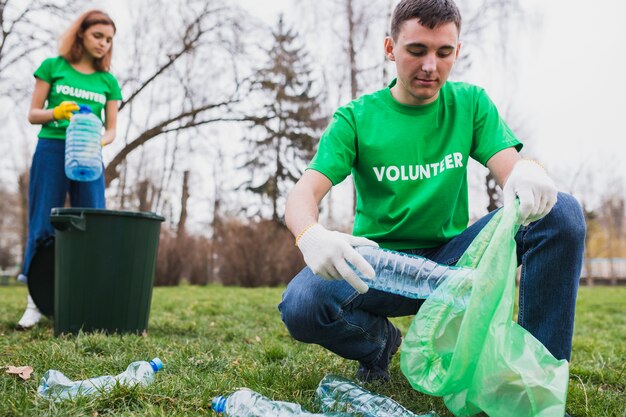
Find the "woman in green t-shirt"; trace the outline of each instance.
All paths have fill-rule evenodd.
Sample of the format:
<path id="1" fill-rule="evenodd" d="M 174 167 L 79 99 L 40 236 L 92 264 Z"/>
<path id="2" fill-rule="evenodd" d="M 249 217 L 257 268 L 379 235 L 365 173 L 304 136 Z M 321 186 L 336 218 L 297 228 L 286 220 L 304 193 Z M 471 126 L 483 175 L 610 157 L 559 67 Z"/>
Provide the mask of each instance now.
<path id="1" fill-rule="evenodd" d="M 30 170 L 29 199 L 29 231 L 20 280 L 26 281 L 32 259 L 38 248 L 50 244 L 55 231 L 49 220 L 50 211 L 54 207 L 63 207 L 68 193 L 73 207 L 105 208 L 104 177 L 88 182 L 73 181 L 67 178 L 64 171 L 65 133 L 73 112 L 81 105 L 88 105 L 104 124 L 105 129 L 102 138 L 103 147 L 115 139 L 117 113 L 121 92 L 116 78 L 108 72 L 111 64 L 113 39 L 116 29 L 114 22 L 106 13 L 98 10 L 91 10 L 78 17 L 61 37 L 59 43 L 59 56 L 46 59 L 35 72 L 35 84 L 28 119 L 31 124 L 42 125 Z M 18 328 L 29 328 L 35 325 L 42 317 L 29 294 L 26 311 L 18 323 Z"/>

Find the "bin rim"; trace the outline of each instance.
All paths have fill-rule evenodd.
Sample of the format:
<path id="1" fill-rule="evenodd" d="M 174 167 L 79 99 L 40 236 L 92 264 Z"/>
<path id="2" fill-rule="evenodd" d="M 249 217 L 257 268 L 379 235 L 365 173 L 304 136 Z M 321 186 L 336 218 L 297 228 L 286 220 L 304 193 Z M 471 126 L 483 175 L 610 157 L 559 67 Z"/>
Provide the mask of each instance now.
<path id="1" fill-rule="evenodd" d="M 64 207 L 60 207 L 56 208 L 52 208 L 50 217 L 65 215 L 103 215 L 110 216 L 131 217 L 147 219 L 163 222 L 165 218 L 154 212 L 146 212 L 124 211 L 118 210 L 98 209 L 90 208 L 72 207 L 68 208 Z"/>

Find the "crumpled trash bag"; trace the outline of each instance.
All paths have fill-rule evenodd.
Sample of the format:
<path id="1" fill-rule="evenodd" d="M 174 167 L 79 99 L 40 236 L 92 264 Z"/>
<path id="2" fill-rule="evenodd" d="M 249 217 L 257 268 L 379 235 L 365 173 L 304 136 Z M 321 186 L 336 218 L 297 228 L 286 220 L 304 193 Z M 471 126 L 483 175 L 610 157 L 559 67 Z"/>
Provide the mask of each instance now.
<path id="1" fill-rule="evenodd" d="M 499 211 L 475 239 L 459 261 L 456 266 L 473 268 L 473 272 L 466 276 L 452 276 L 436 289 L 424 303 L 411 324 L 401 347 L 401 369 L 415 390 L 432 395 L 442 396 L 447 407 L 457 417 L 471 416 L 483 412 L 493 417 L 552 417 L 564 415 L 569 376 L 569 363 L 565 360 L 558 360 L 532 335 L 512 320 L 515 294 L 516 254 L 515 235 L 519 227 L 518 219 L 519 203 Z"/>

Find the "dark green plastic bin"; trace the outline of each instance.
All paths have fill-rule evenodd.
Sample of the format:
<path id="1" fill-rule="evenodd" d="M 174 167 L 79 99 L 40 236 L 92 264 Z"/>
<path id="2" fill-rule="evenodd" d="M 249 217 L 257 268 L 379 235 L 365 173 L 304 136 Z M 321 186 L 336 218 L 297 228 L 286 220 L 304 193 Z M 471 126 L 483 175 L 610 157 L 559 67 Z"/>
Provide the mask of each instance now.
<path id="1" fill-rule="evenodd" d="M 98 330 L 110 333 L 141 333 L 147 330 L 161 222 L 165 219 L 153 213 L 130 212 L 83 208 L 53 208 L 50 219 L 55 228 L 55 285 L 54 320 L 55 334 L 86 332 Z"/>

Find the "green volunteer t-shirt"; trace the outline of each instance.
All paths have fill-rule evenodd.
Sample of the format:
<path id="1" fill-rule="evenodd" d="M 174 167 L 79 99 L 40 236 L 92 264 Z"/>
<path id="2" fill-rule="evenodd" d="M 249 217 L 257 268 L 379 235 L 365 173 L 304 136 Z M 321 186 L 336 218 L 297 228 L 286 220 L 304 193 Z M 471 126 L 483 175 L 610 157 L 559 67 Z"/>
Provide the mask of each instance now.
<path id="1" fill-rule="evenodd" d="M 352 172 L 357 197 L 353 235 L 368 237 L 386 248 L 395 249 L 429 248 L 443 244 L 466 229 L 469 221 L 467 162 L 470 157 L 485 165 L 494 154 L 506 148 L 515 147 L 519 150 L 522 145 L 499 115 L 496 108 L 483 89 L 466 83 L 446 82 L 434 102 L 421 106 L 410 106 L 399 103 L 392 96 L 390 90 L 395 84 L 395 79 L 387 88 L 357 99 L 337 110 L 322 137 L 316 154 L 308 168 L 318 171 L 337 184 Z"/>
<path id="2" fill-rule="evenodd" d="M 50 84 L 50 90 L 47 98 L 46 109 L 52 109 L 64 101 L 73 101 L 80 105 L 89 105 L 95 115 L 104 121 L 104 109 L 107 101 L 122 99 L 121 91 L 117 80 L 110 72 L 95 72 L 91 74 L 82 73 L 73 68 L 64 58 L 60 57 L 46 59 L 34 73 L 34 76 Z M 43 125 L 38 137 L 40 138 L 65 139 L 66 129 L 70 122 L 66 120 L 58 120 Z"/>

